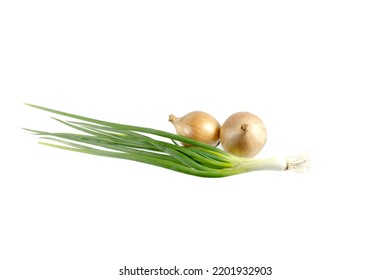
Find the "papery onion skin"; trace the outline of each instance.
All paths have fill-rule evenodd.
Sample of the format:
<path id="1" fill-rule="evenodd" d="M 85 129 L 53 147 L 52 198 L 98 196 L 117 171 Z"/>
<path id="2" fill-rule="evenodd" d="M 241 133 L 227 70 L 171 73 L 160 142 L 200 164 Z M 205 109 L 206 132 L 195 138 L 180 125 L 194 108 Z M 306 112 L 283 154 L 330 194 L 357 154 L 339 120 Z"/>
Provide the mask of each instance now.
<path id="1" fill-rule="evenodd" d="M 234 155 L 241 157 L 250 158 L 256 156 L 261 151 L 265 144 L 267 139 L 267 131 L 263 122 L 260 118 L 253 114 L 248 112 L 239 112 L 230 116 L 223 124 L 221 128 L 220 137 L 221 144 L 224 150 Z"/>
<path id="2" fill-rule="evenodd" d="M 177 117 L 172 114 L 169 117 L 169 121 L 175 126 L 176 132 L 178 135 L 190 138 L 204 143 L 213 146 L 217 146 L 219 143 L 221 125 L 214 117 L 207 113 L 202 111 L 194 111 L 187 114 L 182 117 Z M 188 144 L 183 143 L 183 145 L 188 146 Z"/>

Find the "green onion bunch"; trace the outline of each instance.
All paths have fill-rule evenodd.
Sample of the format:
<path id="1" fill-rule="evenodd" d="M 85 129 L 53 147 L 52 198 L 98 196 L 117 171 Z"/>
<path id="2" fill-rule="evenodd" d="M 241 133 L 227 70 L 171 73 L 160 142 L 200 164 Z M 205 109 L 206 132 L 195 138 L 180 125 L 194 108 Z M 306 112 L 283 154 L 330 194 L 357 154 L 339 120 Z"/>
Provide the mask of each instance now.
<path id="1" fill-rule="evenodd" d="M 53 119 L 79 132 L 71 133 L 48 132 L 36 130 L 25 129 L 40 137 L 40 144 L 61 149 L 99 156 L 130 160 L 144 163 L 191 175 L 210 178 L 231 176 L 252 171 L 269 170 L 300 170 L 307 168 L 308 160 L 306 156 L 292 157 L 252 158 L 241 158 L 228 153 L 216 147 L 182 136 L 156 129 L 110 122 L 95 119 L 68 113 L 30 104 L 25 104 L 32 107 L 72 119 L 70 120 Z M 181 146 L 179 143 L 187 144 Z"/>

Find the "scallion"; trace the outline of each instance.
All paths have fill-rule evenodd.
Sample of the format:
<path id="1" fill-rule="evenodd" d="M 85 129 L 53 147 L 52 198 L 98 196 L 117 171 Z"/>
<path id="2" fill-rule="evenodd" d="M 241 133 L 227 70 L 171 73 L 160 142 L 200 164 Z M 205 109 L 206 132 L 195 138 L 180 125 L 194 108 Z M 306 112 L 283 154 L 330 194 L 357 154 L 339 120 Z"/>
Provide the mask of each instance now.
<path id="1" fill-rule="evenodd" d="M 40 137 L 40 144 L 71 151 L 100 156 L 131 160 L 153 165 L 191 175 L 203 177 L 222 177 L 240 174 L 252 171 L 269 170 L 293 170 L 300 171 L 308 166 L 308 157 L 282 157 L 260 158 L 241 158 L 230 154 L 220 149 L 189 138 L 160 130 L 138 126 L 127 125 L 104 121 L 68 113 L 30 104 L 25 104 L 29 106 L 73 119 L 67 121 L 53 118 L 61 123 L 79 131 L 78 133 L 54 133 L 36 130 L 25 129 Z M 189 144 L 180 146 L 178 142 Z"/>

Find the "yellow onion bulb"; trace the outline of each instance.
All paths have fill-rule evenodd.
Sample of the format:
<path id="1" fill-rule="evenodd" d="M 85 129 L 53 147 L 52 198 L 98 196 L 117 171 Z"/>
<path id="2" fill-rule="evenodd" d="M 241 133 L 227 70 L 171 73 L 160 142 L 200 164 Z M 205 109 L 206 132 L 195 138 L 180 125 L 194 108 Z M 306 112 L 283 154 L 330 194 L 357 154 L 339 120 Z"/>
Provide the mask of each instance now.
<path id="1" fill-rule="evenodd" d="M 230 116 L 222 125 L 220 133 L 220 138 L 221 144 L 224 150 L 234 155 L 241 157 L 250 158 L 256 156 L 261 151 L 267 140 L 267 132 L 263 122 L 260 118 L 253 114 L 248 112 L 239 112 Z"/>
<path id="2" fill-rule="evenodd" d="M 181 117 L 177 117 L 172 114 L 169 116 L 169 120 L 174 126 L 178 135 L 186 137 L 195 140 L 199 141 L 212 146 L 216 146 L 219 144 L 220 130 L 221 126 L 219 122 L 213 117 L 209 114 L 201 111 L 193 111 Z M 182 144 L 188 147 L 188 144 L 184 143 Z"/>

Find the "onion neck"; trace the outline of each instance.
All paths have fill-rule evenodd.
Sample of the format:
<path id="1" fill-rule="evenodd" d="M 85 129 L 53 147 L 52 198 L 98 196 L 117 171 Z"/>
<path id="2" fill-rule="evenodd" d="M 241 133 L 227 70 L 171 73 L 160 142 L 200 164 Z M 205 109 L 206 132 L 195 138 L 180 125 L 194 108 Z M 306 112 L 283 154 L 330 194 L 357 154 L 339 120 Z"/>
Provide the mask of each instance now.
<path id="1" fill-rule="evenodd" d="M 171 114 L 170 116 L 169 114 L 169 119 L 167 120 L 173 123 L 175 123 L 177 120 L 178 119 L 175 115 Z"/>
<path id="2" fill-rule="evenodd" d="M 241 130 L 245 135 L 248 131 L 249 124 L 245 123 L 241 125 Z"/>

